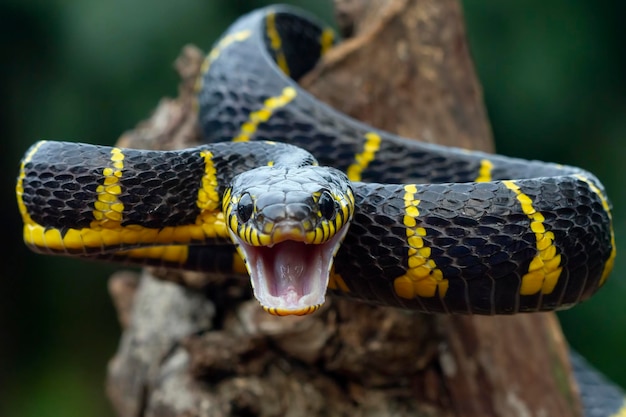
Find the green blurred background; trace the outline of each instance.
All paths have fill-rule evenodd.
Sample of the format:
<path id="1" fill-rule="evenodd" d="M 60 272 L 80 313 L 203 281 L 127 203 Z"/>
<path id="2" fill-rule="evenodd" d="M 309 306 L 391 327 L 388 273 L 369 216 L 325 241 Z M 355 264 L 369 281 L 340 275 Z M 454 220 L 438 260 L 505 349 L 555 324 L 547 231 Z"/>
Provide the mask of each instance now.
<path id="1" fill-rule="evenodd" d="M 103 391 L 106 363 L 116 350 L 120 330 L 107 291 L 107 279 L 114 267 L 33 255 L 21 243 L 21 226 L 13 194 L 14 181 L 21 155 L 36 139 L 64 139 L 111 145 L 122 132 L 148 116 L 162 95 L 175 96 L 178 79 L 171 65 L 185 43 L 194 43 L 207 51 L 214 39 L 240 14 L 270 2 L 263 1 L 135 0 L 0 0 L 0 25 L 3 29 L 2 46 L 0 128 L 2 132 L 2 190 L 3 270 L 0 283 L 0 416 L 113 416 Z M 596 173 L 606 185 L 615 207 L 614 216 L 618 247 L 626 245 L 626 191 L 622 167 L 626 158 L 626 32 L 623 26 L 626 6 L 615 1 L 561 0 L 463 0 L 472 50 L 481 79 L 499 153 L 579 165 Z M 560 314 L 569 342 L 607 375 L 626 386 L 626 306 L 626 263 L 618 258 L 611 281 L 592 301 Z M 330 1 L 286 1 L 312 10 L 328 21 L 332 18 Z"/>

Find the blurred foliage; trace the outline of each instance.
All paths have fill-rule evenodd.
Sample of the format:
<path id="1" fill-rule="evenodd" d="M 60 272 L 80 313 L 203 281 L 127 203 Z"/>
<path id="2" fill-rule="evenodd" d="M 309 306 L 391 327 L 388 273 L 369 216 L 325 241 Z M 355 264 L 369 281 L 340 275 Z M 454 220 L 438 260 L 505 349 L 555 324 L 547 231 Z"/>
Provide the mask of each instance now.
<path id="1" fill-rule="evenodd" d="M 270 2 L 263 1 L 133 0 L 1 0 L 0 24 L 3 28 L 0 94 L 6 99 L 0 117 L 2 133 L 2 205 L 4 274 L 0 280 L 0 416 L 113 416 L 104 394 L 103 384 L 106 364 L 115 351 L 120 331 L 105 286 L 113 267 L 30 254 L 21 244 L 21 228 L 13 195 L 14 180 L 21 154 L 37 139 L 47 138 L 112 144 L 121 133 L 149 115 L 161 96 L 176 94 L 177 78 L 171 64 L 185 43 L 194 43 L 205 49 L 240 14 Z M 626 243 L 626 189 L 620 185 L 625 176 L 619 167 L 626 156 L 626 60 L 623 47 L 626 36 L 621 19 L 626 7 L 618 2 L 574 0 L 463 0 L 472 50 L 481 79 L 499 153 L 579 165 L 596 173 L 606 185 L 613 202 L 618 248 Z M 612 279 L 592 301 L 560 315 L 569 342 L 607 375 L 626 386 L 626 364 L 620 356 L 626 349 L 626 312 L 620 303 L 626 296 L 626 263 L 618 259 Z M 328 21 L 333 17 L 329 1 L 285 1 L 311 10 Z"/>

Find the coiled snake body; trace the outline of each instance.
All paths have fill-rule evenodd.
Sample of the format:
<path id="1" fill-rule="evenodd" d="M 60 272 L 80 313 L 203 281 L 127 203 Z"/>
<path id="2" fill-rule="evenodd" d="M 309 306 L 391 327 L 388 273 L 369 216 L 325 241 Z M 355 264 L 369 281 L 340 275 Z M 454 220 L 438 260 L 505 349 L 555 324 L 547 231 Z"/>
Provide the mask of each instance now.
<path id="1" fill-rule="evenodd" d="M 198 83 L 199 119 L 208 142 L 232 142 L 170 152 L 143 151 L 54 142 L 39 142 L 25 155 L 18 181 L 18 199 L 25 222 L 25 240 L 35 251 L 153 263 L 212 272 L 244 271 L 231 246 L 231 237 L 245 261 L 262 306 L 276 314 L 300 314 L 312 311 L 323 302 L 327 281 L 332 291 L 370 302 L 429 312 L 496 314 L 551 310 L 570 306 L 590 296 L 604 283 L 612 267 L 615 251 L 610 208 L 603 186 L 594 175 L 577 168 L 426 144 L 393 136 L 346 117 L 299 89 L 294 80 L 309 70 L 332 41 L 331 34 L 310 19 L 285 7 L 259 10 L 240 19 L 219 40 L 203 65 L 203 77 Z M 312 155 L 284 144 L 255 142 L 251 140 L 286 142 L 310 151 L 325 168 L 317 167 Z"/>
<path id="2" fill-rule="evenodd" d="M 307 16 L 284 6 L 255 11 L 232 24 L 207 57 L 197 86 L 200 123 L 208 145 L 178 151 L 146 151 L 47 141 L 36 143 L 23 158 L 17 185 L 18 204 L 25 224 L 24 239 L 37 252 L 157 265 L 216 273 L 249 273 L 257 300 L 272 314 L 308 314 L 324 303 L 326 290 L 367 302 L 429 312 L 487 314 L 508 314 L 565 308 L 589 297 L 606 281 L 616 256 L 609 201 L 598 178 L 576 167 L 518 159 L 416 142 L 374 129 L 333 110 L 299 88 L 296 82 L 334 42 L 332 33 Z"/>

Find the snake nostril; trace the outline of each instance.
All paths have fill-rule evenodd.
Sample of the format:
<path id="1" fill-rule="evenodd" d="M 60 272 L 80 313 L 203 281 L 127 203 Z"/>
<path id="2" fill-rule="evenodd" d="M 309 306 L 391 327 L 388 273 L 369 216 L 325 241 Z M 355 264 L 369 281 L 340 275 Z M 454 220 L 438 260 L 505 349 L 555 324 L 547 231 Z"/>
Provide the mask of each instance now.
<path id="1" fill-rule="evenodd" d="M 240 222 L 244 223 L 248 221 L 251 217 L 254 210 L 254 204 L 249 194 L 245 192 L 240 199 L 237 204 L 237 215 L 240 221 Z"/>

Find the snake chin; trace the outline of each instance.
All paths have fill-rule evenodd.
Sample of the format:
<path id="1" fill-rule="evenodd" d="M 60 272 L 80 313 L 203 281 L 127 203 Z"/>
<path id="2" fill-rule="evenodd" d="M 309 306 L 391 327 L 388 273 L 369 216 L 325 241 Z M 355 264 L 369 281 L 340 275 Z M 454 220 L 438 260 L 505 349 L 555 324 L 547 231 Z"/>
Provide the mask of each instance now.
<path id="1" fill-rule="evenodd" d="M 302 315 L 311 313 L 317 310 L 324 302 L 329 279 L 329 275 L 335 255 L 349 227 L 345 226 L 331 238 L 322 244 L 310 244 L 303 242 L 291 240 L 286 240 L 271 246 L 252 246 L 236 238 L 241 255 L 246 259 L 246 263 L 255 296 L 266 311 L 276 315 Z"/>

